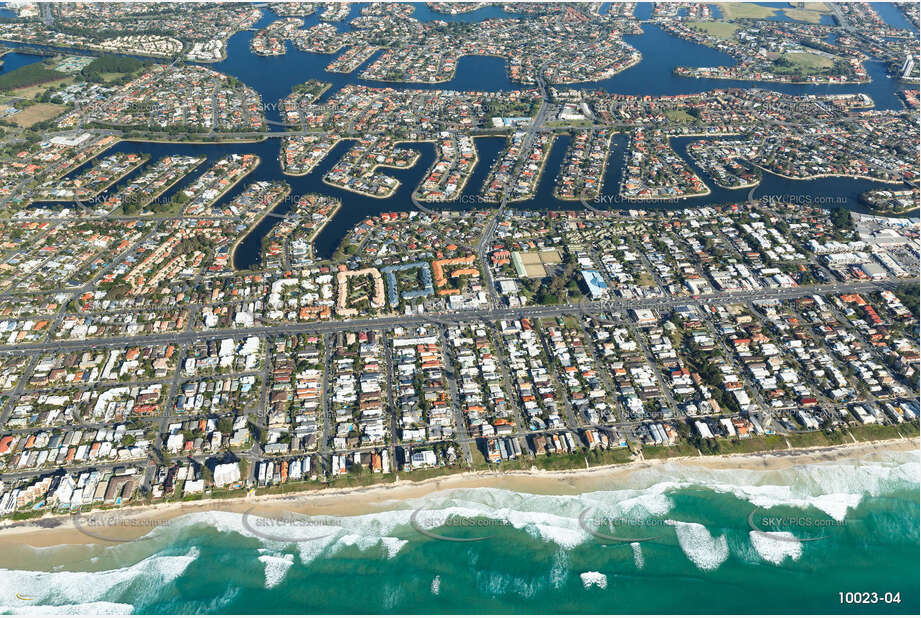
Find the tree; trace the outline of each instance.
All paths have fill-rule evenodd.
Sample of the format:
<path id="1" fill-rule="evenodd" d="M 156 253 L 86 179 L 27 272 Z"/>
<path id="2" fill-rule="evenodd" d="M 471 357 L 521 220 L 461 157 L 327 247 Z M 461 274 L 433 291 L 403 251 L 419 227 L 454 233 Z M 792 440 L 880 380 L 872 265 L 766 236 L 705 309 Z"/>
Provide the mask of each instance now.
<path id="1" fill-rule="evenodd" d="M 832 210 L 830 214 L 830 219 L 835 228 L 841 230 L 849 230 L 853 228 L 853 218 L 851 212 L 847 208 L 839 207 Z"/>
<path id="2" fill-rule="evenodd" d="M 217 424 L 217 428 L 222 434 L 227 435 L 231 433 L 233 429 L 233 422 L 232 417 L 226 416 L 220 418 Z"/>

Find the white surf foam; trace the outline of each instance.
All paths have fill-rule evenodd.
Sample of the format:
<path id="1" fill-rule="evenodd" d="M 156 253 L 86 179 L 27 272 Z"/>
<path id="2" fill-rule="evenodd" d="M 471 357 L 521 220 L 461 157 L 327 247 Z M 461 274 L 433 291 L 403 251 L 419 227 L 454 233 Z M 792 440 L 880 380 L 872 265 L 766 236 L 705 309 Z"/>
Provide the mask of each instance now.
<path id="1" fill-rule="evenodd" d="M 0 613 L 15 615 L 123 615 L 133 613 L 134 607 L 129 604 L 98 601 L 86 603 L 59 605 L 34 605 L 19 607 L 0 606 Z"/>
<path id="2" fill-rule="evenodd" d="M 794 507 L 802 509 L 815 508 L 822 511 L 838 521 L 843 521 L 849 509 L 857 508 L 864 495 L 860 493 L 835 493 L 810 496 L 797 495 L 795 487 L 773 485 L 728 487 L 724 485 L 715 485 L 710 488 L 720 492 L 730 493 L 760 508 L 767 509 L 780 506 Z"/>
<path id="3" fill-rule="evenodd" d="M 337 519 L 304 517 L 305 521 L 277 522 L 263 530 L 286 541 L 268 539 L 243 525 L 240 513 L 210 512 L 186 515 L 155 530 L 152 534 L 175 534 L 190 525 L 208 525 L 216 529 L 259 539 L 260 545 L 280 553 L 293 546 L 304 564 L 349 547 L 366 549 L 382 545 L 390 559 L 398 556 L 408 540 L 419 538 L 409 522 L 417 510 L 416 524 L 432 530 L 442 527 L 451 517 L 480 518 L 498 521 L 566 551 L 593 539 L 578 521 L 587 508 L 593 517 L 623 517 L 636 518 L 665 516 L 674 506 L 668 493 L 696 486 L 733 495 L 761 509 L 782 506 L 818 509 L 836 519 L 843 519 L 867 495 L 877 495 L 896 487 L 917 486 L 921 471 L 916 452 L 883 453 L 871 461 L 841 461 L 830 463 L 799 465 L 779 470 L 714 469 L 667 463 L 634 472 L 622 481 L 624 488 L 571 495 L 526 494 L 498 488 L 457 489 L 434 493 L 421 498 L 384 503 L 393 510 Z M 712 558 L 705 558 L 703 545 L 699 551 L 681 547 L 706 564 L 723 562 L 725 538 L 711 540 Z M 700 532 L 692 527 L 675 526 L 680 540 L 692 544 Z M 500 527 L 482 526 L 473 535 L 495 537 L 503 533 Z"/>
<path id="4" fill-rule="evenodd" d="M 638 542 L 634 542 L 630 544 L 633 552 L 634 560 L 635 565 L 637 569 L 643 569 L 645 565 L 645 559 L 642 550 L 641 544 Z"/>
<path id="5" fill-rule="evenodd" d="M 686 555 L 699 569 L 709 571 L 717 569 L 728 557 L 729 553 L 728 543 L 725 534 L 718 537 L 713 537 L 704 525 L 694 522 L 682 522 L 669 520 L 667 523 L 674 526 L 680 547 Z"/>
<path id="6" fill-rule="evenodd" d="M 347 534 L 338 538 L 336 542 L 330 547 L 330 553 L 334 553 L 345 547 L 354 547 L 362 551 L 366 551 L 377 546 L 382 546 L 387 555 L 388 560 L 394 558 L 399 552 L 408 542 L 408 540 L 392 536 L 376 536 L 357 534 Z"/>
<path id="7" fill-rule="evenodd" d="M 801 557 L 803 549 L 802 544 L 792 533 L 787 531 L 765 533 L 752 530 L 749 534 L 751 544 L 759 555 L 765 560 L 776 565 L 781 564 L 787 557 L 795 561 Z"/>
<path id="8" fill-rule="evenodd" d="M 294 556 L 290 554 L 263 554 L 258 557 L 259 561 L 263 563 L 264 567 L 265 583 L 266 588 L 273 588 L 280 584 L 287 574 L 293 564 Z"/>
<path id="9" fill-rule="evenodd" d="M 595 571 L 590 571 L 579 574 L 585 589 L 593 587 L 597 587 L 601 589 L 607 589 L 607 577 L 605 574 Z"/>
<path id="10" fill-rule="evenodd" d="M 398 606 L 402 602 L 405 595 L 405 588 L 399 585 L 395 585 L 390 583 L 385 583 L 383 587 L 383 599 L 381 604 L 383 609 L 388 610 L 392 610 Z"/>
<path id="11" fill-rule="evenodd" d="M 387 551 L 388 559 L 393 559 L 408 542 L 408 540 L 394 537 L 382 537 L 381 542 Z"/>
<path id="12" fill-rule="evenodd" d="M 176 613 L 194 615 L 228 614 L 233 612 L 226 611 L 225 608 L 237 598 L 241 592 L 241 588 L 233 585 L 229 585 L 222 594 L 203 601 L 194 600 L 183 603 L 176 611 Z"/>
<path id="13" fill-rule="evenodd" d="M 441 583 L 440 576 L 436 575 L 433 579 L 431 583 L 431 593 L 435 596 L 439 595 L 440 591 L 440 587 Z"/>
<path id="14" fill-rule="evenodd" d="M 64 571 L 50 572 L 0 569 L 0 606 L 15 608 L 35 607 L 42 604 L 53 603 L 60 606 L 86 604 L 102 601 L 133 585 L 134 599 L 142 601 L 179 577 L 198 556 L 198 550 L 192 549 L 188 554 L 179 556 L 152 556 L 132 565 L 117 569 L 93 572 Z M 30 599 L 25 601 L 17 597 L 17 594 Z M 140 592 L 136 586 L 141 586 Z"/>
<path id="15" fill-rule="evenodd" d="M 548 579 L 550 586 L 555 589 L 559 589 L 564 585 L 569 574 L 569 558 L 566 552 L 561 549 L 555 553 Z"/>
<path id="16" fill-rule="evenodd" d="M 894 489 L 917 487 L 921 476 L 920 452 L 916 451 L 883 451 L 868 459 L 846 459 L 829 463 L 813 463 L 772 470 L 716 469 L 666 463 L 651 469 L 637 471 L 629 481 L 633 483 L 645 483 L 651 487 L 670 485 L 672 489 L 700 486 L 722 493 L 729 493 L 760 508 L 783 506 L 818 509 L 839 521 L 843 520 L 850 509 L 856 508 L 865 497 L 878 495 Z"/>
<path id="17" fill-rule="evenodd" d="M 546 587 L 546 580 L 541 577 L 535 578 L 513 575 L 506 572 L 478 570 L 476 574 L 477 585 L 480 591 L 491 597 L 516 596 L 527 599 L 533 598 Z"/>

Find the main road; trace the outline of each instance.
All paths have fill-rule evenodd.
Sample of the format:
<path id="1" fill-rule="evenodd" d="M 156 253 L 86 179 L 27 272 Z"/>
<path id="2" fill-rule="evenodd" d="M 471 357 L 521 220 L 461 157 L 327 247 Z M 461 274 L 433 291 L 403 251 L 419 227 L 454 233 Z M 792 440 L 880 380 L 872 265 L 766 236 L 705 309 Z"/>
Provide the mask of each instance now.
<path id="1" fill-rule="evenodd" d="M 485 255 L 493 238 L 500 219 L 507 205 L 510 183 L 515 176 L 515 173 L 509 173 L 497 211 L 484 228 L 483 234 L 477 247 L 477 254 L 479 262 L 483 265 L 486 276 L 487 290 L 492 306 L 496 306 L 497 296 L 491 270 L 485 260 Z M 521 145 L 519 166 L 524 164 L 535 135 L 542 129 L 549 109 L 550 101 L 543 73 L 547 61 L 537 71 L 536 80 L 541 96 L 541 102 L 536 115 L 529 126 Z"/>
<path id="2" fill-rule="evenodd" d="M 388 329 L 400 326 L 409 327 L 432 323 L 510 320 L 524 318 L 553 317 L 570 314 L 596 314 L 641 309 L 667 310 L 678 306 L 692 304 L 727 304 L 757 301 L 792 299 L 814 294 L 834 294 L 883 290 L 904 283 L 919 283 L 918 277 L 911 279 L 884 279 L 877 281 L 859 281 L 780 288 L 729 291 L 695 296 L 674 296 L 585 302 L 577 304 L 541 305 L 516 308 L 476 309 L 408 316 L 396 315 L 358 319 L 203 330 L 159 334 L 62 341 L 50 341 L 0 346 L 0 354 L 19 354 L 117 346 L 164 344 L 183 344 L 202 339 L 237 338 L 253 336 L 266 337 L 306 332 L 317 333 Z"/>

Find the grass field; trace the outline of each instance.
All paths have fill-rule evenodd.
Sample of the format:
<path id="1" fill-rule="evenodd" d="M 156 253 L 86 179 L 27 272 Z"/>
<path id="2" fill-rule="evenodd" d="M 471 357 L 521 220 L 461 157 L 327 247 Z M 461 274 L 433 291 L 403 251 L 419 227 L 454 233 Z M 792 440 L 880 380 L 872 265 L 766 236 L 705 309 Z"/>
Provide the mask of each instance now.
<path id="1" fill-rule="evenodd" d="M 719 3 L 718 7 L 725 19 L 749 18 L 756 19 L 764 19 L 773 16 L 777 10 L 775 7 L 767 7 L 751 3 L 737 2 L 731 2 L 729 3 Z"/>
<path id="2" fill-rule="evenodd" d="M 807 74 L 821 71 L 832 67 L 834 63 L 832 59 L 820 55 L 807 52 L 792 52 L 783 54 L 782 58 L 786 60 L 792 64 L 792 70 Z"/>
<path id="3" fill-rule="evenodd" d="M 832 10 L 829 4 L 824 2 L 805 2 L 801 8 L 803 10 L 830 13 Z"/>
<path id="4" fill-rule="evenodd" d="M 577 319 L 573 316 L 565 316 L 563 319 L 563 323 L 565 327 L 573 329 L 579 329 L 579 323 Z"/>
<path id="5" fill-rule="evenodd" d="M 558 120 L 546 122 L 545 125 L 550 128 L 564 127 L 591 127 L 595 122 L 589 119 L 583 120 Z"/>
<path id="6" fill-rule="evenodd" d="M 783 12 L 786 16 L 793 20 L 815 24 L 820 23 L 822 14 L 821 12 L 806 10 L 794 9 L 784 9 Z"/>
<path id="7" fill-rule="evenodd" d="M 28 128 L 36 124 L 55 117 L 67 109 L 67 106 L 49 103 L 36 103 L 7 118 L 21 127 Z"/>
<path id="8" fill-rule="evenodd" d="M 783 9 L 783 13 L 791 19 L 814 24 L 820 23 L 822 15 L 833 13 L 826 3 L 818 3 L 806 3 L 801 7 Z"/>
<path id="9" fill-rule="evenodd" d="M 103 73 L 99 76 L 107 83 L 109 83 L 124 76 L 126 73 Z"/>
<path id="10" fill-rule="evenodd" d="M 733 39 L 741 26 L 737 24 L 723 21 L 691 21 L 686 23 L 691 29 L 706 33 L 711 36 L 724 40 Z"/>
<path id="11" fill-rule="evenodd" d="M 687 123 L 695 121 L 695 118 L 689 114 L 684 110 L 680 109 L 666 110 L 665 114 L 668 119 L 673 122 L 683 123 Z"/>
<path id="12" fill-rule="evenodd" d="M 56 89 L 72 84 L 74 80 L 73 76 L 64 78 L 35 85 L 21 88 L 11 91 L 12 96 L 30 99 L 33 99 L 49 88 Z"/>

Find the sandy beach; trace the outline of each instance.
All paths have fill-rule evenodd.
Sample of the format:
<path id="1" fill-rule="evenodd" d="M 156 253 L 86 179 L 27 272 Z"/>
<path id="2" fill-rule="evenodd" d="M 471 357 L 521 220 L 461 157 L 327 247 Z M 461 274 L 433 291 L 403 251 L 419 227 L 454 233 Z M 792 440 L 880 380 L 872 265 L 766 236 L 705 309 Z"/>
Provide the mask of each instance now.
<path id="1" fill-rule="evenodd" d="M 462 473 L 416 482 L 406 480 L 360 488 L 315 490 L 286 494 L 146 505 L 86 513 L 77 518 L 67 515 L 49 515 L 38 519 L 0 524 L 0 546 L 23 545 L 42 547 L 66 544 L 107 544 L 99 537 L 123 540 L 139 538 L 155 527 L 183 515 L 212 511 L 251 513 L 255 516 L 278 517 L 287 513 L 321 516 L 347 517 L 389 510 L 395 502 L 417 499 L 432 493 L 454 489 L 495 488 L 534 494 L 575 494 L 624 487 L 633 473 L 669 463 L 712 469 L 779 470 L 805 464 L 828 463 L 840 460 L 870 457 L 881 452 L 919 450 L 919 438 L 901 439 L 753 454 L 673 458 L 611 465 L 582 470 L 552 471 L 476 472 Z M 88 535 L 84 530 L 90 530 L 95 536 Z"/>

